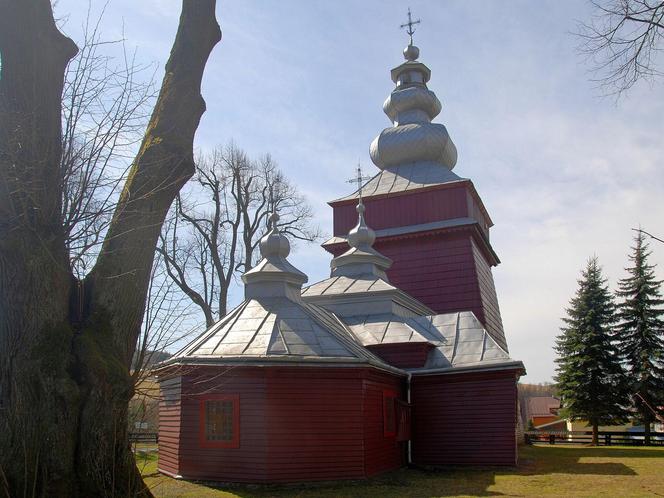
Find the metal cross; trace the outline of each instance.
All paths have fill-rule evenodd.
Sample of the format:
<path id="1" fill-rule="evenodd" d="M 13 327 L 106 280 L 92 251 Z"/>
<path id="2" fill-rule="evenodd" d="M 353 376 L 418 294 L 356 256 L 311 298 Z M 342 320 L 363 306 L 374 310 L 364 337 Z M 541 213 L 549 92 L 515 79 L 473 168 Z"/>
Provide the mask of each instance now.
<path id="1" fill-rule="evenodd" d="M 362 192 L 363 182 L 370 180 L 372 178 L 369 176 L 363 176 L 361 167 L 358 161 L 356 172 L 356 177 L 351 179 L 347 180 L 347 183 L 356 184 L 358 185 L 359 193 L 359 201 L 361 204 L 362 196 Z"/>
<path id="2" fill-rule="evenodd" d="M 415 20 L 417 21 L 412 21 L 410 6 L 408 9 L 408 22 L 400 25 L 402 29 L 407 27 L 407 30 L 406 30 L 410 37 L 410 45 L 414 44 L 413 43 L 413 39 L 412 37 L 415 31 L 413 28 L 414 25 L 421 23 L 420 19 Z"/>

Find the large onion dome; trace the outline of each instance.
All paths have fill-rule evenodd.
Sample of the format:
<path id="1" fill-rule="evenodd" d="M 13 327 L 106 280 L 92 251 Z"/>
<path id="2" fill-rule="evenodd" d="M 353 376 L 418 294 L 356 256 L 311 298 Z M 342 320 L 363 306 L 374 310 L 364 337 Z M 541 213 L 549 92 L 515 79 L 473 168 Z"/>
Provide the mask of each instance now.
<path id="1" fill-rule="evenodd" d="M 419 56 L 419 49 L 410 43 L 403 52 L 406 62 L 391 70 L 391 76 L 396 87 L 384 102 L 383 109 L 395 126 L 383 130 L 373 141 L 370 148 L 370 155 L 375 165 L 382 169 L 393 167 L 409 163 L 434 163 L 451 171 L 457 162 L 457 150 L 444 125 L 430 122 L 441 112 L 442 105 L 434 93 L 426 87 L 432 73 L 427 66 L 416 60 Z"/>

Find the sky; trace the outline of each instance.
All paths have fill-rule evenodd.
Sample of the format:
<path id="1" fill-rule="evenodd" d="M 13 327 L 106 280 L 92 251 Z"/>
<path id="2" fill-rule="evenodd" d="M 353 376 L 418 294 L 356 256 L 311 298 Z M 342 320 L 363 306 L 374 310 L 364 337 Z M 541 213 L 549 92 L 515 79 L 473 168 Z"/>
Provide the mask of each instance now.
<path id="1" fill-rule="evenodd" d="M 493 272 L 511 356 L 524 362 L 528 373 L 522 382 L 551 382 L 555 370 L 553 344 L 580 271 L 590 256 L 597 255 L 612 288 L 623 275 L 635 226 L 664 236 L 664 119 L 664 81 L 639 84 L 620 100 L 604 97 L 592 79 L 589 62 L 578 53 L 577 22 L 591 19 L 591 4 L 580 0 L 468 0 L 410 1 L 414 16 L 422 20 L 414 37 L 421 59 L 433 72 L 429 86 L 443 103 L 443 111 L 435 120 L 445 125 L 460 152 L 455 174 L 472 179 L 495 224 L 491 231 L 491 242 L 502 262 Z M 348 182 L 359 159 L 367 175 L 378 171 L 369 158 L 369 144 L 390 122 L 382 111 L 382 103 L 394 87 L 388 72 L 403 61 L 401 53 L 409 40 L 399 25 L 406 21 L 406 3 L 395 1 L 261 1 L 218 1 L 217 16 L 224 36 L 209 58 L 201 90 L 208 106 L 195 138 L 196 149 L 204 151 L 233 140 L 253 157 L 269 152 L 287 175 L 307 197 L 325 234 L 332 232 L 332 209 L 325 203 L 352 191 Z M 101 27 L 108 39 L 123 37 L 140 62 L 155 64 L 160 79 L 177 27 L 180 4 L 174 0 L 109 0 Z M 298 244 L 288 259 L 316 282 L 329 276 L 329 255 L 317 245 Z M 63 31 L 79 42 L 84 11 L 79 0 L 58 0 L 56 16 L 68 18 Z M 664 245 L 653 241 L 651 259 L 664 279 Z M 99 12 L 105 2 L 92 1 L 93 12 Z M 242 296 L 237 290 L 231 298 L 235 305 Z"/>

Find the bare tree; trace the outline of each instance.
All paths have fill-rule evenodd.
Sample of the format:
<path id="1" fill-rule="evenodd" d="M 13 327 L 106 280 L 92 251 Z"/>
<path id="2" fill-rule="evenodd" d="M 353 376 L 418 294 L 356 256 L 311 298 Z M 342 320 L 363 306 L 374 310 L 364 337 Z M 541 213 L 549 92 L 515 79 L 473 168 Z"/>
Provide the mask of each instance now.
<path id="1" fill-rule="evenodd" d="M 168 356 L 168 351 L 196 332 L 201 332 L 195 311 L 193 302 L 181 292 L 175 283 L 166 272 L 162 256 L 157 253 L 151 272 L 144 316 L 132 363 L 132 372 L 133 382 L 136 392 L 140 391 L 140 384 L 150 376 L 150 370 L 153 365 Z"/>
<path id="2" fill-rule="evenodd" d="M 151 496 L 136 469 L 127 438 L 127 408 L 134 389 L 129 369 L 141 328 L 157 240 L 170 205 L 183 185 L 194 174 L 193 137 L 205 108 L 200 92 L 202 74 L 211 50 L 220 38 L 213 0 L 183 0 L 179 24 L 159 94 L 142 141 L 133 160 L 93 265 L 82 280 L 77 279 L 70 263 L 68 237 L 63 219 L 64 202 L 62 100 L 66 69 L 79 48 L 57 28 L 49 0 L 0 0 L 0 283 L 0 487 L 8 496 Z"/>
<path id="3" fill-rule="evenodd" d="M 136 64 L 134 55 L 127 52 L 124 40 L 103 40 L 100 28 L 104 11 L 94 19 L 89 7 L 83 30 L 83 40 L 78 55 L 67 65 L 62 100 L 62 154 L 61 158 L 62 190 L 62 215 L 67 247 L 73 271 L 77 278 L 82 278 L 93 265 L 117 201 L 120 189 L 131 163 L 133 151 L 141 139 L 150 116 L 150 106 L 156 97 L 153 73 L 148 73 L 150 66 Z M 119 49 L 120 59 L 109 54 L 109 48 Z"/>
<path id="4" fill-rule="evenodd" d="M 255 262 L 257 245 L 266 228 L 266 219 L 271 209 L 277 209 L 281 216 L 281 228 L 293 238 L 305 241 L 314 241 L 320 237 L 319 229 L 314 225 L 311 207 L 293 185 L 287 180 L 269 155 L 252 162 L 245 153 L 232 143 L 224 148 L 218 148 L 198 160 L 195 181 L 187 192 L 177 197 L 173 215 L 162 234 L 158 250 L 164 258 L 168 274 L 179 287 L 202 311 L 208 326 L 227 313 L 228 293 L 238 275 L 250 269 Z"/>
<path id="5" fill-rule="evenodd" d="M 592 0 L 594 15 L 590 22 L 581 24 L 578 33 L 582 40 L 580 50 L 592 60 L 593 69 L 598 76 L 596 80 L 607 93 L 619 95 L 629 89 L 640 79 L 651 79 L 662 74 L 657 67 L 657 58 L 661 52 L 661 45 L 664 34 L 664 0 Z"/>

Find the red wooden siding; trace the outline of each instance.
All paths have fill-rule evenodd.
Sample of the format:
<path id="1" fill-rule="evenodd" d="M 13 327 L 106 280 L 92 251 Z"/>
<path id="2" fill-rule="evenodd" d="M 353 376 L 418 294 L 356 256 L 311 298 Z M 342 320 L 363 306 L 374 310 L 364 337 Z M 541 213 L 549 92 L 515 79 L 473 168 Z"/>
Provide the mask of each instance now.
<path id="1" fill-rule="evenodd" d="M 361 373 L 353 369 L 296 369 L 286 370 L 267 370 L 267 384 L 268 452 L 268 479 L 273 482 L 286 481 L 290 482 L 299 481 L 355 479 L 364 477 L 362 402 L 363 395 Z"/>
<path id="2" fill-rule="evenodd" d="M 484 324 L 487 331 L 500 346 L 507 350 L 507 345 L 504 334 L 503 326 L 498 303 L 497 295 L 491 269 L 484 256 L 474 241 L 471 239 L 474 260 L 478 284 L 479 284 L 480 296 L 482 304 L 482 317 L 480 320 Z"/>
<path id="3" fill-rule="evenodd" d="M 163 380 L 160 384 L 159 417 L 158 460 L 158 468 L 174 476 L 179 474 L 179 453 L 180 431 L 181 399 L 181 377 L 176 377 L 171 379 Z"/>
<path id="4" fill-rule="evenodd" d="M 428 343 L 391 343 L 389 344 L 380 344 L 367 346 L 368 349 L 388 363 L 399 368 L 416 368 L 424 366 L 426 362 L 429 350 L 434 346 Z"/>
<path id="5" fill-rule="evenodd" d="M 467 183 L 455 183 L 445 188 L 441 188 L 410 192 L 403 195 L 384 197 L 367 197 L 363 199 L 367 208 L 365 217 L 368 225 L 375 230 L 421 224 L 470 216 L 468 209 L 467 196 Z M 334 222 L 333 231 L 335 236 L 345 236 L 357 223 L 356 202 L 334 205 Z"/>
<path id="6" fill-rule="evenodd" d="M 397 399 L 405 399 L 405 380 L 384 374 L 373 373 L 363 381 L 364 397 L 364 440 L 365 462 L 365 476 L 368 477 L 383 472 L 399 468 L 405 464 L 405 444 L 397 441 L 396 434 L 386 437 L 383 424 L 384 420 L 383 407 L 383 395 L 385 391 L 395 393 Z"/>
<path id="7" fill-rule="evenodd" d="M 180 453 L 180 475 L 189 479 L 211 479 L 220 481 L 259 482 L 266 480 L 267 428 L 265 410 L 266 398 L 264 372 L 260 369 L 227 368 L 221 367 L 216 369 L 206 368 L 189 371 L 182 381 L 182 416 Z M 199 441 L 200 425 L 200 400 L 207 396 L 217 394 L 239 395 L 240 409 L 240 439 L 238 448 L 202 448 Z"/>
<path id="8" fill-rule="evenodd" d="M 402 379 L 386 373 L 382 374 L 366 368 L 250 367 L 223 368 L 199 367 L 196 374 L 187 374 L 182 381 L 182 419 L 177 468 L 179 472 L 173 472 L 173 466 L 162 469 L 185 478 L 235 482 L 288 482 L 363 478 L 374 473 L 402 466 L 402 445 L 382 436 L 382 399 L 375 396 L 386 386 L 396 390 L 403 397 Z M 240 415 L 239 448 L 202 448 L 199 441 L 200 421 L 200 398 L 213 394 L 239 395 Z M 371 421 L 378 411 L 381 417 L 378 427 L 381 437 L 378 441 Z"/>
<path id="9" fill-rule="evenodd" d="M 412 462 L 418 465 L 437 466 L 456 464 L 479 465 L 515 465 L 517 461 L 516 434 L 517 414 L 517 376 L 515 371 L 498 371 L 494 372 L 440 375 L 434 376 L 414 376 L 411 382 L 412 418 Z"/>
<path id="10" fill-rule="evenodd" d="M 483 320 L 483 310 L 480 291 L 476 277 L 474 259 L 469 234 L 461 232 L 454 232 L 445 234 L 379 241 L 373 246 L 394 262 L 387 274 L 392 283 L 428 306 L 438 313 L 443 313 L 469 310 L 475 312 L 478 319 Z"/>

